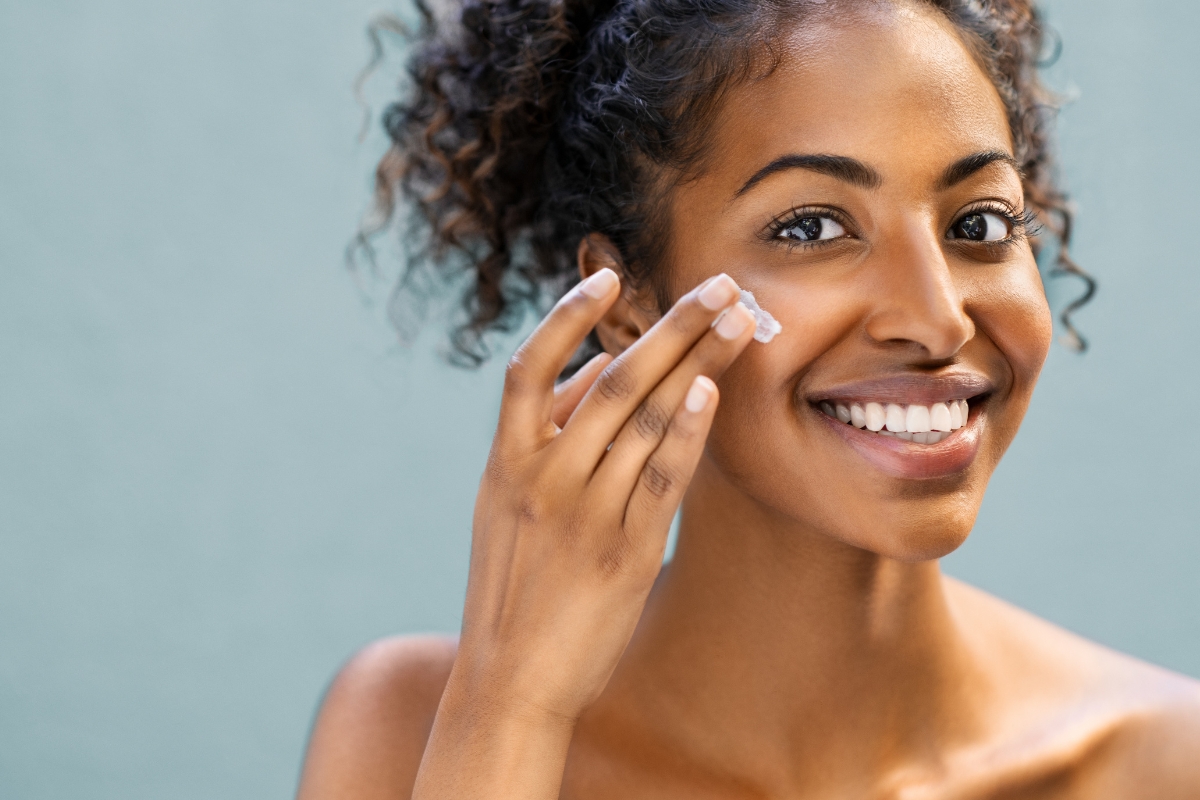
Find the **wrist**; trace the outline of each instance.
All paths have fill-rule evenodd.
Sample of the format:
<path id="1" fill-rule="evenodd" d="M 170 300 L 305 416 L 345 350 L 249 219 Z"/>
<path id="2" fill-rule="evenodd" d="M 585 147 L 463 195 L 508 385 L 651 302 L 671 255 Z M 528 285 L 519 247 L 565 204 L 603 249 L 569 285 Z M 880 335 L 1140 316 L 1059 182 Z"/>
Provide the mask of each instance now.
<path id="1" fill-rule="evenodd" d="M 538 693 L 525 689 L 512 671 L 474 669 L 460 660 L 456 661 L 443 694 L 439 712 L 456 716 L 465 715 L 477 721 L 515 732 L 544 731 L 549 734 L 559 732 L 570 738 L 580 713 L 564 710 L 549 702 Z"/>
<path id="2" fill-rule="evenodd" d="M 547 710 L 517 694 L 502 690 L 491 683 L 467 679 L 455 668 L 444 692 L 426 748 L 413 793 L 414 800 L 441 800 L 449 797 L 484 796 L 502 800 L 554 800 L 558 795 L 575 722 L 574 718 Z"/>

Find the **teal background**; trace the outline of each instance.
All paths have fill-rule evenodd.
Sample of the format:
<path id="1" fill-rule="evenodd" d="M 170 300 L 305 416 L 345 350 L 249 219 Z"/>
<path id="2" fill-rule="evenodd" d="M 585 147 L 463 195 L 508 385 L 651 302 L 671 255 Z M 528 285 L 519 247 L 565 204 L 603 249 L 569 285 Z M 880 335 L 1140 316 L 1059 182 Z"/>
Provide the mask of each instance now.
<path id="1" fill-rule="evenodd" d="M 411 348 L 398 347 L 384 317 L 388 278 L 346 273 L 341 252 L 367 202 L 369 172 L 384 143 L 377 131 L 360 144 L 351 81 L 369 56 L 363 29 L 374 7 L 361 0 L 167 3 L 144 0 L 0 0 L 0 798 L 285 798 L 292 793 L 308 725 L 326 681 L 345 657 L 370 639 L 393 632 L 456 629 L 465 576 L 471 502 L 497 408 L 499 363 L 471 374 L 446 367 L 437 358 L 439 331 L 431 329 Z M 1195 192 L 1200 176 L 1195 133 L 1200 122 L 1200 5 L 1180 0 L 1057 0 L 1049 14 L 1067 43 L 1052 80 L 1073 99 L 1061 118 L 1062 151 L 1079 212 L 1077 255 L 1102 280 L 1101 294 L 1079 319 L 1094 348 L 1085 358 L 1055 348 L 1024 429 L 997 475 L 972 540 L 947 561 L 947 570 L 1092 638 L 1193 675 L 1200 675 L 1199 433 L 1183 421 L 1199 394 Z M 399 62 L 394 57 L 367 90 L 378 106 L 389 96 Z M 1075 287 L 1054 284 L 1050 293 L 1059 304 Z"/>

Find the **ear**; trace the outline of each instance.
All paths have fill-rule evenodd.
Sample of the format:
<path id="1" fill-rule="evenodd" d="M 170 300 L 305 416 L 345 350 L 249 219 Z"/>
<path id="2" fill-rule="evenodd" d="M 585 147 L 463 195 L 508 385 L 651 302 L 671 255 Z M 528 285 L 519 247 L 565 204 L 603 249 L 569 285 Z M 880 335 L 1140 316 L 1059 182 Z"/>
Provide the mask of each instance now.
<path id="1" fill-rule="evenodd" d="M 627 272 L 620 252 L 608 237 L 598 233 L 590 233 L 581 240 L 577 254 L 578 267 L 581 278 L 585 279 L 606 267 L 612 269 L 621 279 L 622 291 L 620 297 L 596 326 L 596 333 L 605 351 L 614 356 L 618 355 L 630 346 L 656 322 L 659 316 L 650 298 L 641 296 L 629 286 Z"/>

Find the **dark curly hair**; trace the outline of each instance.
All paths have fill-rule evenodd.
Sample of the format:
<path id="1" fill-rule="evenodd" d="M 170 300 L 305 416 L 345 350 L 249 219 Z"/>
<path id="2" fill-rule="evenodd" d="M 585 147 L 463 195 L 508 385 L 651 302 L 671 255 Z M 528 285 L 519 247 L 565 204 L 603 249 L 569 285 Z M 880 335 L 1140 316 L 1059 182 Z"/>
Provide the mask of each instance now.
<path id="1" fill-rule="evenodd" d="M 409 241 L 422 242 L 397 286 L 398 297 L 466 275 L 470 281 L 462 302 L 465 319 L 451 337 L 458 360 L 477 364 L 487 357 L 486 332 L 515 328 L 527 308 L 561 295 L 577 278 L 575 259 L 580 239 L 593 231 L 606 235 L 621 252 L 631 283 L 652 288 L 664 311 L 669 300 L 659 265 L 666 247 L 664 202 L 670 183 L 664 176 L 689 174 L 703 159 L 706 130 L 724 94 L 773 52 L 771 33 L 804 12 L 812 0 L 463 0 L 457 19 L 439 22 L 423 0 L 415 0 L 423 22 L 409 67 L 412 84 L 407 97 L 386 109 L 383 124 L 393 144 L 376 169 L 376 213 L 359 233 L 358 244 L 369 249 L 371 236 L 387 227 L 401 195 L 413 211 Z M 1093 295 L 1096 284 L 1069 256 L 1072 217 L 1065 193 L 1057 185 L 1049 132 L 1055 105 L 1038 77 L 1046 30 L 1030 0 L 919 0 L 940 11 L 959 31 L 993 81 L 1006 108 L 1028 202 L 1042 226 L 1057 238 L 1054 273 L 1079 276 L 1087 290 L 1061 313 L 1068 345 L 1084 349 L 1070 315 Z"/>

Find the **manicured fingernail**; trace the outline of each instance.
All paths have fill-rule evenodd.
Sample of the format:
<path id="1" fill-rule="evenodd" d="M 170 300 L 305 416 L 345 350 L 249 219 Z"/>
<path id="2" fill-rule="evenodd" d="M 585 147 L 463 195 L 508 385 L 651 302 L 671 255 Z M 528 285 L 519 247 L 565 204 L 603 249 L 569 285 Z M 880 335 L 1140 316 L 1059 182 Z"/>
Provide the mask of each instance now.
<path id="1" fill-rule="evenodd" d="M 716 334 L 725 340 L 733 340 L 739 337 L 754 321 L 751 312 L 739 301 L 721 317 L 715 327 Z"/>
<path id="2" fill-rule="evenodd" d="M 691 413 L 697 413 L 703 410 L 708 404 L 713 394 L 715 387 L 712 381 L 704 376 L 696 376 L 685 398 L 685 409 Z"/>
<path id="3" fill-rule="evenodd" d="M 699 301 L 706 308 L 713 311 L 725 308 L 738 297 L 738 286 L 727 274 L 721 274 L 707 283 L 698 294 Z"/>
<path id="4" fill-rule="evenodd" d="M 599 300 L 608 296 L 619 283 L 619 279 L 615 272 L 608 267 L 603 269 L 584 280 L 579 286 L 580 291 L 591 298 Z"/>

